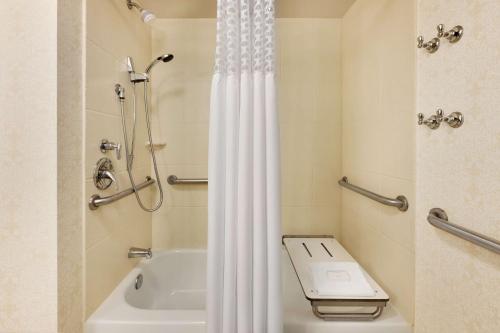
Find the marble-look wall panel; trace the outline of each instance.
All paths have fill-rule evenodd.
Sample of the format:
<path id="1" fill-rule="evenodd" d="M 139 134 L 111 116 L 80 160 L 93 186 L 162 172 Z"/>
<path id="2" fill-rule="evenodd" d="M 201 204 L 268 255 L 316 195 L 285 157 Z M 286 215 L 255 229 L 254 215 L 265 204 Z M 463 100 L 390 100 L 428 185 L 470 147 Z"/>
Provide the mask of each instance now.
<path id="1" fill-rule="evenodd" d="M 417 194 L 416 229 L 416 333 L 449 333 L 462 332 L 475 333 L 498 332 L 500 324 L 500 256 L 431 226 L 426 219 L 429 209 L 439 207 L 447 211 L 449 221 L 500 240 L 500 113 L 498 107 L 500 103 L 500 39 L 496 37 L 500 34 L 500 1 L 469 0 L 453 1 L 452 5 L 447 0 L 418 0 L 418 32 L 427 38 L 434 35 L 436 24 L 443 23 L 447 29 L 459 24 L 465 28 L 463 38 L 455 45 L 443 40 L 439 50 L 432 55 L 417 49 L 417 109 L 429 116 L 440 106 L 446 114 L 458 110 L 465 115 L 465 123 L 459 129 L 453 129 L 445 124 L 433 131 L 424 126 L 417 128 Z"/>
<path id="2" fill-rule="evenodd" d="M 49 0 L 32 1 L 26 0 L 7 0 L 1 2 L 0 18 L 2 25 L 0 40 L 2 47 L 0 58 L 1 73 L 0 78 L 0 173 L 1 177 L 0 196 L 0 325 L 0 332 L 19 333 L 33 332 L 52 333 L 57 331 L 57 228 L 58 222 L 57 143 L 57 2 Z"/>

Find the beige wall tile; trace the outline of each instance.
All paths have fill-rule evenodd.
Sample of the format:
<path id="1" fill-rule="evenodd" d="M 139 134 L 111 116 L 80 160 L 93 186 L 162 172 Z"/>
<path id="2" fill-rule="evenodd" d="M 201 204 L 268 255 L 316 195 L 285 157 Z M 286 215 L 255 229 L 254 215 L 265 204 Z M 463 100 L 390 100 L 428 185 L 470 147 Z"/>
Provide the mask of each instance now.
<path id="1" fill-rule="evenodd" d="M 118 190 L 113 187 L 103 192 L 96 189 L 91 179 L 96 161 L 103 156 L 112 159 L 121 191 L 131 186 L 126 169 L 124 140 L 123 142 L 120 109 L 114 89 L 114 85 L 119 82 L 126 90 L 126 104 L 125 108 L 130 140 L 132 124 L 132 91 L 125 65 L 126 56 L 133 56 L 137 71 L 142 71 L 151 60 L 151 35 L 150 28 L 142 22 L 136 12 L 128 10 L 124 2 L 116 0 L 108 1 L 88 0 L 87 5 L 86 111 L 85 174 L 86 198 L 93 194 L 110 195 Z M 111 292 L 137 261 L 127 259 L 126 252 L 130 246 L 152 247 L 151 214 L 141 210 L 133 195 L 107 206 L 91 212 L 85 205 L 86 234 L 85 238 L 86 260 L 85 286 L 86 290 L 86 318 L 90 315 Z M 136 90 L 137 96 L 137 128 L 134 164 L 134 174 L 136 183 L 142 182 L 147 175 L 151 175 L 149 152 L 145 146 L 147 139 L 143 98 L 143 88 L 139 85 Z M 117 161 L 114 152 L 101 153 L 98 148 L 99 142 L 104 138 L 122 144 L 122 159 Z M 145 206 L 150 206 L 155 187 L 150 187 L 139 192 Z"/>
<path id="2" fill-rule="evenodd" d="M 116 96 L 114 90 L 114 86 L 118 81 L 120 66 L 119 62 L 115 60 L 114 56 L 91 40 L 87 40 L 86 51 L 86 107 L 91 110 L 114 115 L 120 115 L 118 107 L 117 109 Z"/>
<path id="3" fill-rule="evenodd" d="M 409 322 L 413 324 L 414 284 L 414 253 L 415 187 L 415 94 L 414 17 L 415 13 L 414 2 L 391 0 L 383 1 L 357 0 L 345 15 L 342 22 L 342 93 L 342 165 L 343 173 L 352 183 L 389 197 L 404 194 L 410 202 L 410 209 L 403 213 L 393 208 L 385 206 L 347 190 L 342 190 L 342 212 L 341 237 L 343 245 L 384 288 L 390 295 L 391 301 Z"/>
<path id="4" fill-rule="evenodd" d="M 165 199 L 164 205 L 159 211 L 160 215 L 166 207 L 206 207 L 208 198 L 208 188 L 206 184 L 183 186 L 171 186 L 166 182 L 166 178 L 170 175 L 175 175 L 181 178 L 206 178 L 208 173 L 208 165 L 163 165 L 159 167 L 159 171 L 165 183 L 164 188 Z"/>
<path id="5" fill-rule="evenodd" d="M 174 207 L 170 206 L 165 208 L 161 214 L 157 214 L 153 220 L 153 243 L 156 249 L 169 248 L 206 248 L 207 236 L 207 207 Z"/>
<path id="6" fill-rule="evenodd" d="M 338 235 L 340 228 L 340 193 L 335 181 L 340 178 L 341 162 L 341 113 L 340 20 L 330 19 L 278 19 L 277 24 L 279 114 L 281 127 L 283 229 L 285 233 L 334 233 Z M 186 177 L 206 177 L 208 154 L 208 123 L 211 79 L 213 71 L 216 23 L 214 19 L 162 19 L 156 21 L 153 30 L 153 54 L 172 52 L 175 56 L 174 61 L 163 67 L 158 68 L 153 81 L 153 98 L 155 126 L 158 140 L 165 140 L 167 148 L 157 152 L 164 176 L 172 173 Z M 206 237 L 206 216 L 202 214 L 206 209 L 206 185 L 191 187 L 171 186 L 166 184 L 166 204 L 158 215 L 153 215 L 153 245 L 161 248 L 202 246 L 206 240 L 195 238 L 191 242 L 187 236 L 194 232 L 201 237 Z M 190 207 L 200 212 L 188 217 L 194 220 L 185 223 L 171 219 L 184 219 Z M 297 52 L 297 45 L 301 45 L 306 52 Z M 176 238 L 171 238 L 174 230 Z"/>
<path id="7" fill-rule="evenodd" d="M 137 65 L 142 65 L 138 68 L 143 68 L 146 64 L 137 61 L 140 59 L 149 61 L 151 49 L 151 44 L 150 27 L 142 22 L 136 11 L 128 9 L 122 0 L 111 0 L 107 1 L 95 0 L 87 0 L 87 38 L 112 54 L 117 58 L 123 57 L 128 55 L 133 57 Z"/>

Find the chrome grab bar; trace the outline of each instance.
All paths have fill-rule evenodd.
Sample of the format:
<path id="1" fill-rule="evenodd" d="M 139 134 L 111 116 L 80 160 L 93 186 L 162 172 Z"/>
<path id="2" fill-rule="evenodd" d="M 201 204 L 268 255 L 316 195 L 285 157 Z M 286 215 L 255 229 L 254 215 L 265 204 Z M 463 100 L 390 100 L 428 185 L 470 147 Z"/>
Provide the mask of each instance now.
<path id="1" fill-rule="evenodd" d="M 175 175 L 171 175 L 167 178 L 167 182 L 171 185 L 186 184 L 208 184 L 208 179 L 204 178 L 179 178 Z"/>
<path id="2" fill-rule="evenodd" d="M 430 224 L 440 229 L 450 233 L 458 237 L 471 242 L 484 248 L 494 252 L 500 254 L 500 242 L 497 240 L 486 236 L 468 229 L 452 223 L 448 221 L 448 217 L 446 213 L 443 209 L 438 208 L 434 208 L 429 211 L 427 219 Z"/>
<path id="3" fill-rule="evenodd" d="M 388 198 L 367 190 L 359 187 L 348 182 L 348 178 L 344 176 L 343 178 L 338 181 L 339 185 L 340 185 L 355 192 L 367 197 L 380 203 L 388 206 L 392 206 L 397 208 L 401 211 L 408 211 L 408 201 L 405 196 L 401 195 L 397 196 L 396 199 Z"/>
<path id="4" fill-rule="evenodd" d="M 90 210 L 96 210 L 98 207 L 112 203 L 134 193 L 133 187 L 128 189 L 106 197 L 102 197 L 99 195 L 95 194 L 90 197 L 88 204 Z M 137 190 L 140 190 L 146 187 L 155 183 L 155 180 L 148 176 L 144 182 L 136 185 Z"/>

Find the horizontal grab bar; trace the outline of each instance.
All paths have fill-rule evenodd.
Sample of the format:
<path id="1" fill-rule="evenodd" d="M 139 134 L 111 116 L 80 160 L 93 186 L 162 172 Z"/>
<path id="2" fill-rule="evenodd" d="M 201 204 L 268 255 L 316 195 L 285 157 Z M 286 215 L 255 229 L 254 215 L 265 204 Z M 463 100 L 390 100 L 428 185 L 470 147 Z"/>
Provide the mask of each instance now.
<path id="1" fill-rule="evenodd" d="M 427 219 L 430 224 L 440 229 L 450 233 L 458 237 L 471 242 L 484 248 L 494 252 L 500 254 L 500 242 L 497 240 L 486 236 L 468 229 L 452 223 L 448 221 L 448 217 L 445 211 L 439 208 L 434 208 L 429 211 Z"/>
<path id="2" fill-rule="evenodd" d="M 179 178 L 175 175 L 171 175 L 167 178 L 167 182 L 171 185 L 186 184 L 208 184 L 208 179 L 204 178 Z"/>
<path id="3" fill-rule="evenodd" d="M 348 178 L 344 176 L 343 178 L 338 181 L 339 185 L 340 185 L 355 192 L 367 197 L 378 202 L 388 206 L 392 206 L 397 208 L 401 211 L 408 211 L 408 201 L 404 195 L 400 195 L 395 199 L 385 197 L 357 186 L 349 183 Z"/>
<path id="4" fill-rule="evenodd" d="M 98 207 L 112 203 L 134 193 L 133 187 L 128 189 L 106 197 L 101 197 L 96 194 L 91 196 L 88 203 L 90 210 L 96 210 Z M 140 190 L 146 187 L 155 183 L 155 181 L 148 176 L 144 182 L 136 186 L 137 190 Z"/>

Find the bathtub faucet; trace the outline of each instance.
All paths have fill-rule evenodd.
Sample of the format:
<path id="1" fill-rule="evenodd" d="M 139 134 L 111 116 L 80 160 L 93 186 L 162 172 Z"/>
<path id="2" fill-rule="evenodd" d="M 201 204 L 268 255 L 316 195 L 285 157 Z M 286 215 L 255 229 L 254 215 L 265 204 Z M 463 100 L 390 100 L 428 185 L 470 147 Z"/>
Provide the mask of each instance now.
<path id="1" fill-rule="evenodd" d="M 137 258 L 144 257 L 148 259 L 152 258 L 152 253 L 151 248 L 147 249 L 132 247 L 131 247 L 128 252 L 128 258 Z"/>

